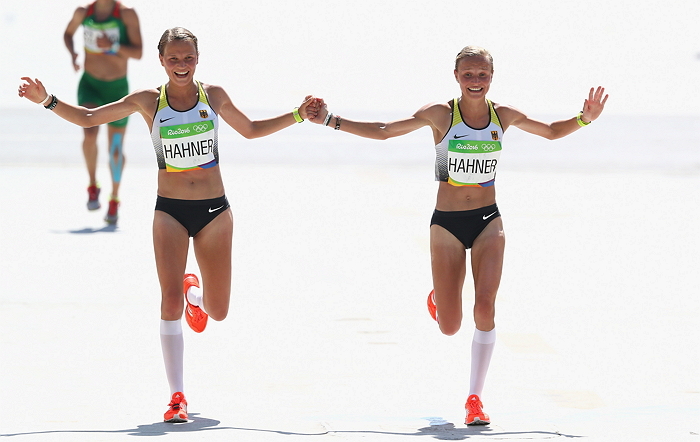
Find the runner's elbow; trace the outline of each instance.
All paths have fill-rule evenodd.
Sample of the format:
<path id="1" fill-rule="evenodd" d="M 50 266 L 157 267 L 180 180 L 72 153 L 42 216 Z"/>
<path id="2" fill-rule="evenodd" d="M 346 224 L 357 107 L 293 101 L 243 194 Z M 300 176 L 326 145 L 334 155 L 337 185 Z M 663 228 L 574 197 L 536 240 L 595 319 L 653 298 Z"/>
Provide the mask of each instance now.
<path id="1" fill-rule="evenodd" d="M 556 130 L 554 128 L 550 128 L 550 130 L 541 135 L 546 139 L 549 140 L 555 140 L 564 137 L 566 134 Z"/>
<path id="2" fill-rule="evenodd" d="M 92 114 L 88 113 L 81 115 L 74 121 L 73 122 L 79 126 L 83 128 L 89 128 L 94 127 L 99 125 L 99 123 L 96 123 L 94 119 Z"/>
<path id="3" fill-rule="evenodd" d="M 371 138 L 378 140 L 386 140 L 395 136 L 395 135 L 387 131 L 385 126 L 380 126 L 378 130 L 374 132 L 371 136 Z"/>
<path id="4" fill-rule="evenodd" d="M 258 138 L 253 131 L 246 130 L 244 131 L 239 131 L 239 134 L 244 137 L 244 138 L 249 140 L 253 139 Z"/>
<path id="5" fill-rule="evenodd" d="M 381 131 L 378 137 L 376 138 L 379 140 L 386 140 L 393 137 L 393 136 L 387 133 L 385 132 L 387 131 Z"/>

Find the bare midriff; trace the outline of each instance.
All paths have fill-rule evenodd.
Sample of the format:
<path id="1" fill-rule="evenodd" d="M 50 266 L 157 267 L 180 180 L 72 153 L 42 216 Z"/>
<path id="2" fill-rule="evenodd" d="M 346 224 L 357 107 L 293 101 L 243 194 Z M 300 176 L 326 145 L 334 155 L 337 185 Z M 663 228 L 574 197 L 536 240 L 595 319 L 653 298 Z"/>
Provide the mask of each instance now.
<path id="1" fill-rule="evenodd" d="M 91 76 L 99 80 L 106 81 L 110 81 L 120 79 L 125 77 L 127 73 L 127 64 L 128 58 L 118 55 L 102 54 L 98 54 L 86 52 L 84 65 L 85 71 Z"/>
<path id="2" fill-rule="evenodd" d="M 216 198 L 220 197 L 224 195 L 224 187 L 220 172 L 219 166 L 215 166 L 211 168 L 181 172 L 168 172 L 165 170 L 159 170 L 158 175 L 158 195 L 167 198 L 189 200 L 200 200 Z"/>
<path id="3" fill-rule="evenodd" d="M 436 209 L 442 211 L 458 211 L 471 210 L 495 204 L 495 186 L 485 187 L 459 186 L 455 186 L 445 182 L 440 182 L 437 196 Z"/>

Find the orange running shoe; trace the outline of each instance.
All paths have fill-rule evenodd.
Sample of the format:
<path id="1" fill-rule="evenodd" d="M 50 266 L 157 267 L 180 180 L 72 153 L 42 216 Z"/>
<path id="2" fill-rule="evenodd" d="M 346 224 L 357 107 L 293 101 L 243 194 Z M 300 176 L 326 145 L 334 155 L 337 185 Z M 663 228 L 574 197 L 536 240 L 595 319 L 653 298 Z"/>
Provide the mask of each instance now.
<path id="1" fill-rule="evenodd" d="M 108 211 L 104 219 L 108 224 L 113 225 L 117 224 L 118 216 L 118 208 L 120 203 L 118 198 L 112 197 L 109 202 Z"/>
<path id="2" fill-rule="evenodd" d="M 101 206 L 99 200 L 100 188 L 98 184 L 93 184 L 95 185 L 90 185 L 87 189 L 89 197 L 87 204 L 88 210 L 98 210 Z"/>
<path id="3" fill-rule="evenodd" d="M 465 424 L 470 426 L 475 425 L 486 425 L 490 424 L 490 419 L 488 415 L 482 411 L 483 405 L 478 395 L 473 394 L 468 397 L 465 407 L 467 411 L 467 416 L 465 420 Z"/>
<path id="4" fill-rule="evenodd" d="M 183 423 L 188 421 L 187 406 L 187 402 L 182 392 L 175 392 L 172 396 L 168 411 L 164 415 L 164 421 L 172 423 Z"/>
<path id="5" fill-rule="evenodd" d="M 437 310 L 435 301 L 435 297 L 434 290 L 432 290 L 429 295 L 427 299 L 427 304 L 429 312 L 431 316 L 435 321 L 439 322 L 437 318 Z"/>
<path id="6" fill-rule="evenodd" d="M 191 286 L 200 287 L 199 281 L 196 275 L 192 274 L 185 274 L 184 277 L 183 284 L 184 296 L 187 303 L 185 314 L 186 320 L 191 329 L 200 334 L 206 327 L 208 319 L 208 315 L 198 306 L 191 304 L 187 298 L 187 291 Z"/>

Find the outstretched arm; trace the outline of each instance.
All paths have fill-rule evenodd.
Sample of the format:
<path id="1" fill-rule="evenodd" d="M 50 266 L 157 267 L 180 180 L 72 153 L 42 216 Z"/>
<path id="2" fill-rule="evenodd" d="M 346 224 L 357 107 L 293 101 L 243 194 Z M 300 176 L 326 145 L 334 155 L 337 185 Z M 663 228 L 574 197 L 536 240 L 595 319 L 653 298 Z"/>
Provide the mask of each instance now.
<path id="1" fill-rule="evenodd" d="M 444 112 L 439 104 L 430 104 L 423 107 L 410 117 L 390 122 L 365 122 L 352 120 L 330 113 L 323 102 L 322 108 L 315 118 L 310 119 L 312 122 L 363 137 L 372 139 L 383 140 L 407 134 L 425 126 L 431 126 L 435 131 L 440 125 L 438 122 Z"/>
<path id="2" fill-rule="evenodd" d="M 548 124 L 531 118 L 522 112 L 514 108 L 507 106 L 502 106 L 497 109 L 504 122 L 507 126 L 513 125 L 525 131 L 551 140 L 561 138 L 574 132 L 584 126 L 589 124 L 600 116 L 603 110 L 608 97 L 603 86 L 596 89 L 591 87 L 588 98 L 584 102 L 582 113 L 570 119 L 557 121 Z"/>
<path id="3" fill-rule="evenodd" d="M 59 116 L 64 119 L 79 126 L 86 128 L 104 124 L 121 119 L 138 111 L 144 111 L 145 107 L 142 105 L 145 100 L 136 98 L 137 92 L 130 94 L 118 101 L 94 109 L 90 109 L 80 106 L 71 105 L 58 100 L 55 96 L 48 94 L 41 81 L 27 77 L 22 77 L 23 83 L 20 84 L 18 91 L 20 97 L 26 98 L 32 102 L 46 106 Z"/>
<path id="4" fill-rule="evenodd" d="M 241 111 L 235 106 L 224 89 L 219 86 L 207 86 L 207 93 L 211 99 L 212 105 L 214 109 L 223 120 L 244 137 L 248 139 L 263 137 L 271 134 L 298 123 L 295 112 L 302 121 L 316 116 L 318 111 L 319 103 L 312 95 L 306 96 L 300 106 L 293 111 L 269 119 L 251 120 Z"/>

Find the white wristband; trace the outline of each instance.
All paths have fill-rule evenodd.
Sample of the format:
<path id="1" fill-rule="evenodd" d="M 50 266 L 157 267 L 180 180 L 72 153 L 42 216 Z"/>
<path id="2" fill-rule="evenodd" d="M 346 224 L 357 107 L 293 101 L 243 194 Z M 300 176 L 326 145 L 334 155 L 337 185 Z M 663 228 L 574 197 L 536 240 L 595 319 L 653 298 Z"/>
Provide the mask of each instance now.
<path id="1" fill-rule="evenodd" d="M 47 93 L 46 98 L 41 101 L 40 104 L 44 106 L 46 106 L 50 100 L 51 96 L 51 95 Z"/>
<path id="2" fill-rule="evenodd" d="M 324 120 L 323 125 L 327 127 L 330 121 L 333 116 L 333 114 L 329 112 L 328 112 Z"/>

